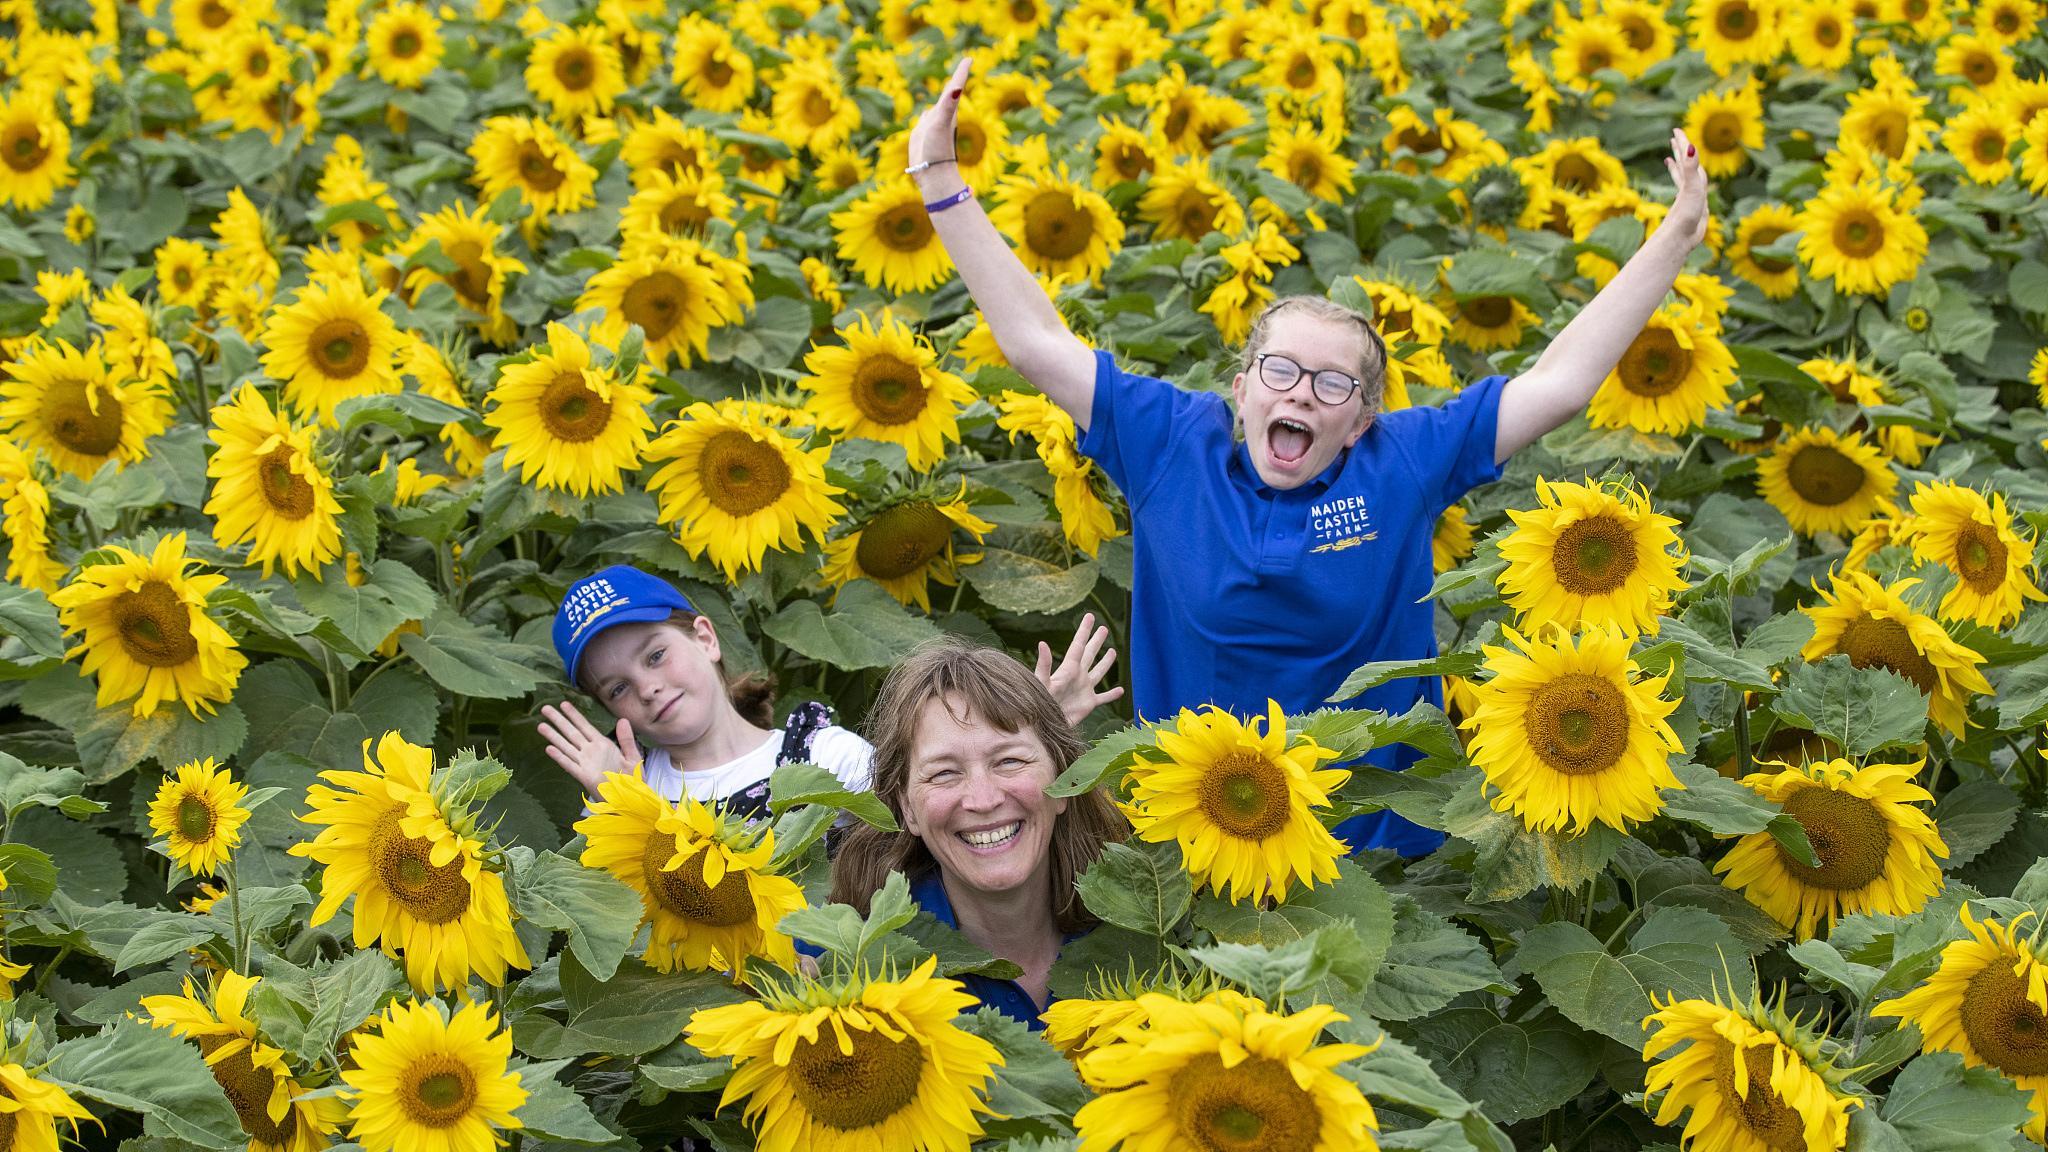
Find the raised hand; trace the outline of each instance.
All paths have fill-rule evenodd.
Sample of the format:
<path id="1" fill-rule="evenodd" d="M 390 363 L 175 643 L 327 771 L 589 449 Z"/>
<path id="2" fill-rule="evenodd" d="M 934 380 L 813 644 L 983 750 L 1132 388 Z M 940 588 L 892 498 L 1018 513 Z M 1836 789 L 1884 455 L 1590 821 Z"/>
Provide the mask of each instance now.
<path id="1" fill-rule="evenodd" d="M 962 98 L 971 67 L 971 58 L 962 58 L 956 65 L 935 102 L 924 110 L 911 130 L 907 152 L 910 168 L 928 165 L 913 174 L 921 188 L 945 190 L 957 188 L 961 183 L 955 158 L 955 129 L 958 101 Z"/>
<path id="2" fill-rule="evenodd" d="M 1115 648 L 1103 649 L 1111 634 L 1107 627 L 1097 625 L 1095 617 L 1090 613 L 1084 615 L 1059 665 L 1055 669 L 1050 646 L 1041 641 L 1034 674 L 1051 692 L 1069 723 L 1077 725 L 1097 707 L 1123 697 L 1124 689 L 1120 686 L 1099 693 L 1096 689 L 1114 666 L 1117 654 Z"/>
<path id="3" fill-rule="evenodd" d="M 616 772 L 640 777 L 644 765 L 642 754 L 635 740 L 630 722 L 622 718 L 611 737 L 602 733 L 570 703 L 565 701 L 558 705 L 543 705 L 544 720 L 537 729 L 546 742 L 546 754 L 578 782 L 589 796 L 596 797 L 607 774 Z"/>
<path id="4" fill-rule="evenodd" d="M 1664 224 L 1677 229 L 1679 235 L 1688 237 L 1695 246 L 1705 238 L 1709 220 L 1706 201 L 1707 177 L 1692 144 L 1681 127 L 1672 133 L 1672 155 L 1664 160 L 1676 186 L 1676 194 Z"/>

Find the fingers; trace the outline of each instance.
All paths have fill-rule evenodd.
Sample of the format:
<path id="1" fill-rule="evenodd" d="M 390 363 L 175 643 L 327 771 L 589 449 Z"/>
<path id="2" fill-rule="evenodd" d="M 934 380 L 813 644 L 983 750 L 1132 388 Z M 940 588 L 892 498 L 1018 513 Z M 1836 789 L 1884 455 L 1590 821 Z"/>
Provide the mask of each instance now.
<path id="1" fill-rule="evenodd" d="M 617 743 L 623 762 L 636 777 L 642 774 L 644 764 L 629 720 L 620 718 L 615 732 Z"/>
<path id="2" fill-rule="evenodd" d="M 973 57 L 969 54 L 962 57 L 956 64 L 946 86 L 945 97 L 952 100 L 958 100 L 964 91 L 965 84 L 971 72 Z"/>
<path id="3" fill-rule="evenodd" d="M 1096 706 L 1120 699 L 1124 694 L 1125 690 L 1122 686 L 1116 686 L 1104 692 L 1097 693 L 1094 698 Z"/>
<path id="4" fill-rule="evenodd" d="M 1038 645 L 1038 652 L 1033 675 L 1042 682 L 1050 683 L 1052 676 L 1052 656 L 1050 646 L 1042 640 Z"/>
<path id="5" fill-rule="evenodd" d="M 560 705 L 560 712 L 567 718 L 569 725 L 587 741 L 594 741 L 602 738 L 598 730 L 580 712 L 572 703 L 565 701 Z"/>
<path id="6" fill-rule="evenodd" d="M 1117 651 L 1112 648 L 1103 654 L 1100 660 L 1087 670 L 1087 679 L 1091 684 L 1100 682 L 1114 667 L 1117 657 Z"/>

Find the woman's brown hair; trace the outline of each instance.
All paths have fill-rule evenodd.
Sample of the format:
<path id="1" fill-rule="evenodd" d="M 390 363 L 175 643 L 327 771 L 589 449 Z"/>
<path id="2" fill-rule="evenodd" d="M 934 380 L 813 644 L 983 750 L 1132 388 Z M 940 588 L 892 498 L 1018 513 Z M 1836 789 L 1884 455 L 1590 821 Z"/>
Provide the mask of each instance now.
<path id="1" fill-rule="evenodd" d="M 874 792 L 902 825 L 918 720 L 928 700 L 957 700 L 967 714 L 1011 734 L 1030 730 L 1046 748 L 1057 775 L 1087 748 L 1044 685 L 1015 659 L 998 650 L 947 637 L 924 644 L 890 672 L 868 717 L 864 732 L 874 749 L 872 772 Z M 1055 820 L 1049 847 L 1052 904 L 1057 927 L 1065 935 L 1086 931 L 1097 923 L 1078 897 L 1077 878 L 1098 858 L 1105 844 L 1125 840 L 1130 827 L 1103 789 L 1069 798 L 1066 810 Z M 885 832 L 860 823 L 846 836 L 833 862 L 831 899 L 867 914 L 871 900 L 893 870 L 914 878 L 938 866 L 920 837 L 907 831 Z"/>
<path id="2" fill-rule="evenodd" d="M 775 687 L 773 678 L 764 672 L 750 672 L 735 678 L 728 676 L 722 658 L 713 664 L 725 684 L 733 707 L 742 718 L 758 727 L 770 728 L 774 726 L 773 710 Z M 666 619 L 659 621 L 691 634 L 700 614 L 686 609 L 674 609 Z M 579 669 L 577 687 L 587 695 L 602 702 L 595 685 L 588 680 L 587 670 Z"/>

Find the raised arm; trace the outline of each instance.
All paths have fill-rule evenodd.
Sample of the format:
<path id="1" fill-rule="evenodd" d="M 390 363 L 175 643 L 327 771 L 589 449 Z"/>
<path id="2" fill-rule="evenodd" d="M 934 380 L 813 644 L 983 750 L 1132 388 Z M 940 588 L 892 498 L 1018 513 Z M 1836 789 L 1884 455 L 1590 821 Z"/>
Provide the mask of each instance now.
<path id="1" fill-rule="evenodd" d="M 1071 332 L 1038 281 L 1020 261 L 971 192 L 965 200 L 932 212 L 930 220 L 1010 365 L 1073 418 L 1082 431 L 1089 425 L 1094 392 L 1095 357 L 1085 344 Z M 928 205 L 948 200 L 966 188 L 954 160 L 957 105 L 968 77 L 970 60 L 959 61 L 935 104 L 925 110 L 912 130 L 907 153 L 913 176 Z"/>
<path id="2" fill-rule="evenodd" d="M 1682 129 L 1673 131 L 1671 156 L 1665 162 L 1677 186 L 1674 201 L 1663 222 L 1613 278 L 1546 347 L 1534 364 L 1506 385 L 1499 401 L 1495 458 L 1500 462 L 1581 412 L 1665 298 L 1690 253 L 1707 234 L 1706 175 Z"/>

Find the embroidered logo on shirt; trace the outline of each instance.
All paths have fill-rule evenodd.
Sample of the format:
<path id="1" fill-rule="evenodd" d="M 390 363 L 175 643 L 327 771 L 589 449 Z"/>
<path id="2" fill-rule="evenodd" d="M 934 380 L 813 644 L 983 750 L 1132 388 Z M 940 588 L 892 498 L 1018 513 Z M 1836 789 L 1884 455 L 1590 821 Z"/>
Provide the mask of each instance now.
<path id="1" fill-rule="evenodd" d="M 1309 537 L 1314 543 L 1309 553 L 1339 552 L 1377 539 L 1377 533 L 1363 497 L 1352 496 L 1310 506 Z"/>

